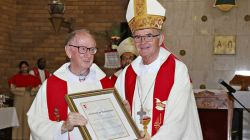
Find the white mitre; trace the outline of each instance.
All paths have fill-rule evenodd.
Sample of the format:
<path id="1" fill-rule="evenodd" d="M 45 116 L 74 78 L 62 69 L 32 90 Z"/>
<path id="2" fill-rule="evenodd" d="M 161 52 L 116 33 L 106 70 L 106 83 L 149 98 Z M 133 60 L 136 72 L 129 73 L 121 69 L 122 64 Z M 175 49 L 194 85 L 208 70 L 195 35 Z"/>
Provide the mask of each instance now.
<path id="1" fill-rule="evenodd" d="M 126 16 L 127 21 L 132 32 L 133 32 L 140 29 L 145 29 L 149 28 L 160 29 L 161 31 L 164 22 L 165 20 L 165 8 L 156 0 L 130 0 L 129 4 L 128 5 Z"/>

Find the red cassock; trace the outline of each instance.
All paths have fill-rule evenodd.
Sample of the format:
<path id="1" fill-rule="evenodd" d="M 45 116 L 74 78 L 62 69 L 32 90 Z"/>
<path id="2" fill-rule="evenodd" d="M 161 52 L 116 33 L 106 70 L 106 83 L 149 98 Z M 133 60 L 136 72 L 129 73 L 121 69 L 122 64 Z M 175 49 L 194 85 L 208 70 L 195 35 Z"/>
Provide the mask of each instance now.
<path id="1" fill-rule="evenodd" d="M 26 74 L 28 75 L 21 74 L 19 73 L 11 77 L 8 81 L 9 87 L 12 83 L 13 84 L 17 87 L 36 87 L 41 84 L 40 80 L 36 77 L 32 75 Z"/>

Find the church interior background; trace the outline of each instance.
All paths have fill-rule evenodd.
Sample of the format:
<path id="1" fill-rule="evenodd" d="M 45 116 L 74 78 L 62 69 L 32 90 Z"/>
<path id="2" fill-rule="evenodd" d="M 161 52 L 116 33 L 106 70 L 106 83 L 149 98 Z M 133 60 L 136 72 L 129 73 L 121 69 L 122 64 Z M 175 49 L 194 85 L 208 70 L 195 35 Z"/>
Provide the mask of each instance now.
<path id="1" fill-rule="evenodd" d="M 182 61 L 188 66 L 189 71 L 193 84 L 195 90 L 201 87 L 208 89 L 223 89 L 218 83 L 218 79 L 222 79 L 228 82 L 234 77 L 236 71 L 241 70 L 250 70 L 250 11 L 250 0 L 238 0 L 237 5 L 227 12 L 224 12 L 214 7 L 214 0 L 158 0 L 166 9 L 166 21 L 164 26 L 165 40 L 167 48 L 171 51 Z M 0 92 L 3 93 L 7 92 L 8 86 L 7 81 L 9 77 L 18 71 L 18 63 L 22 60 L 27 60 L 31 66 L 35 66 L 36 60 L 40 57 L 46 58 L 47 62 L 47 68 L 52 72 L 58 68 L 67 60 L 64 49 L 64 41 L 69 31 L 63 27 L 57 34 L 48 19 L 50 16 L 48 12 L 48 6 L 49 0 L 42 0 L 38 1 L 30 0 L 0 0 L 0 9 L 1 13 L 0 18 L 0 53 L 1 57 L 0 62 L 0 71 L 1 77 Z M 74 18 L 74 29 L 86 28 L 93 32 L 97 41 L 98 54 L 95 57 L 95 62 L 109 75 L 116 71 L 115 69 L 109 69 L 104 67 L 104 53 L 107 49 L 110 40 L 106 33 L 111 31 L 114 24 L 119 24 L 126 21 L 125 18 L 127 0 L 61 0 L 65 5 L 65 11 L 64 18 Z M 234 53 L 228 53 L 217 54 L 213 51 L 216 47 L 215 41 L 217 36 L 231 36 L 234 40 Z M 250 114 L 244 121 L 245 129 L 243 136 L 243 140 L 250 140 Z"/>

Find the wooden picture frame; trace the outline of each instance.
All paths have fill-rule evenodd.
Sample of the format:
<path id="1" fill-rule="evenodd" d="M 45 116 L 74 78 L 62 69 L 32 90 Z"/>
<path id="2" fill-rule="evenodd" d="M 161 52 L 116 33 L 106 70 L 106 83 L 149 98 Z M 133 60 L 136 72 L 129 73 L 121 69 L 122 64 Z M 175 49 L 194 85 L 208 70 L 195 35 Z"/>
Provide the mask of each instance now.
<path id="1" fill-rule="evenodd" d="M 213 51 L 214 54 L 235 54 L 236 52 L 236 47 L 235 36 L 215 36 Z"/>
<path id="2" fill-rule="evenodd" d="M 85 140 L 90 140 L 94 139 L 99 140 L 104 139 L 127 140 L 138 139 L 140 138 L 140 134 L 139 130 L 130 115 L 125 108 L 121 99 L 116 89 L 110 88 L 111 89 L 106 89 L 79 93 L 67 95 L 65 97 L 69 107 L 72 112 L 78 112 L 84 116 L 88 121 L 87 125 L 78 127 L 82 135 Z"/>

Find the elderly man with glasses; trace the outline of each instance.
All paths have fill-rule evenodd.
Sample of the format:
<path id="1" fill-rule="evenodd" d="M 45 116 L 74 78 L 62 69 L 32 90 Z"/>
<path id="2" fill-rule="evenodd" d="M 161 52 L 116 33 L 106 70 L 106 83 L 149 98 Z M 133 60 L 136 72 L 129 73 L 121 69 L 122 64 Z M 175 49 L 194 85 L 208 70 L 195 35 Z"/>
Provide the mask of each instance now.
<path id="1" fill-rule="evenodd" d="M 142 136 L 144 140 L 202 140 L 202 134 L 194 96 L 187 68 L 185 64 L 177 59 L 173 54 L 164 48 L 161 47 L 164 41 L 163 35 L 161 31 L 165 17 L 165 8 L 156 0 L 130 0 L 128 5 L 126 17 L 133 35 L 134 41 L 138 51 L 139 55 L 133 62 L 122 71 L 117 80 L 115 86 L 123 99 L 128 101 L 127 106 L 130 110 L 133 119 L 139 128 L 139 129 L 143 131 Z"/>
<path id="2" fill-rule="evenodd" d="M 81 140 L 82 138 L 80 131 L 75 127 L 86 125 L 87 121 L 81 114 L 72 112 L 68 113 L 68 106 L 64 98 L 66 94 L 70 94 L 80 92 L 95 90 L 106 88 L 111 88 L 112 84 L 108 77 L 107 78 L 105 74 L 97 65 L 93 63 L 94 57 L 97 51 L 96 44 L 93 36 L 87 30 L 83 29 L 81 30 L 77 30 L 70 34 L 66 42 L 65 49 L 67 55 L 71 62 L 65 64 L 58 69 L 54 74 L 45 81 L 41 87 L 28 113 L 28 120 L 31 131 L 31 139 L 40 140 L 54 140 L 52 139 L 63 140 L 67 139 L 76 140 Z"/>

